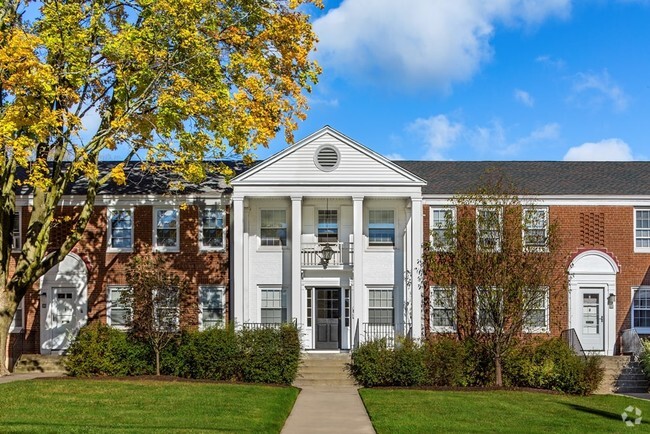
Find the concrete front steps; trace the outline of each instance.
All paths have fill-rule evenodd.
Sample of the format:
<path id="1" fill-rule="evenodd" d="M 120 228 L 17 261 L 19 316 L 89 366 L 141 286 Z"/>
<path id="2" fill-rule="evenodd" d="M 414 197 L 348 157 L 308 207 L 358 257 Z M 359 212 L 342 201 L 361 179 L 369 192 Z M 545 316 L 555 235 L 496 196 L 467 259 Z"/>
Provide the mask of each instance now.
<path id="1" fill-rule="evenodd" d="M 58 374 L 67 373 L 63 363 L 65 361 L 63 356 L 56 355 L 24 354 L 23 353 L 14 366 L 13 374 L 24 373 L 47 373 Z"/>
<path id="2" fill-rule="evenodd" d="M 595 393 L 603 394 L 612 393 L 647 393 L 649 389 L 650 384 L 644 374 L 639 362 L 633 361 L 630 356 L 607 356 L 601 358 L 602 363 L 605 370 L 604 378 L 600 386 Z"/>
<path id="3" fill-rule="evenodd" d="M 349 377 L 346 366 L 351 360 L 349 353 L 326 353 L 310 352 L 308 353 L 303 353 L 302 362 L 296 379 L 293 384 L 298 387 L 305 386 L 355 386 L 353 379 Z"/>

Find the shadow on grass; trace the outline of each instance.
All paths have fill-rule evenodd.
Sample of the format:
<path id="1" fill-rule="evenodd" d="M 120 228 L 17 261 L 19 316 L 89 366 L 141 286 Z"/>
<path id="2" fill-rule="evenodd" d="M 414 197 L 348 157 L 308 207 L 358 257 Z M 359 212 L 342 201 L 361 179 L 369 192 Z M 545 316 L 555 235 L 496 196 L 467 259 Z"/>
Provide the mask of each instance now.
<path id="1" fill-rule="evenodd" d="M 607 411 L 584 406 L 576 404 L 568 403 L 563 404 L 567 406 L 574 410 L 582 412 L 587 413 L 604 418 L 621 422 L 623 422 L 621 415 L 624 409 L 621 409 L 621 413 L 614 413 Z M 642 420 L 640 425 L 650 425 L 650 421 Z"/>

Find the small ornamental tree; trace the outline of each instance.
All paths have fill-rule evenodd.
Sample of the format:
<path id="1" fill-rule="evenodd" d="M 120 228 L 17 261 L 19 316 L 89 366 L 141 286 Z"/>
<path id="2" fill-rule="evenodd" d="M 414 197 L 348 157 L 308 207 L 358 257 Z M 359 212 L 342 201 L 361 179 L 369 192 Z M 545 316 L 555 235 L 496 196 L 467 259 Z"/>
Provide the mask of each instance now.
<path id="1" fill-rule="evenodd" d="M 130 309 L 131 313 L 129 320 L 130 331 L 134 337 L 148 344 L 151 348 L 155 355 L 156 375 L 160 375 L 160 355 L 163 349 L 177 337 L 180 331 L 179 320 L 181 295 L 188 293 L 189 284 L 187 280 L 165 270 L 162 258 L 158 256 L 150 257 L 135 257 L 128 263 L 126 272 L 129 289 L 122 293 L 121 300 Z"/>
<path id="2" fill-rule="evenodd" d="M 424 268 L 427 282 L 432 286 L 425 301 L 425 308 L 434 309 L 431 317 L 434 326 L 444 325 L 453 326 L 460 339 L 472 339 L 486 346 L 494 358 L 496 386 L 503 386 L 502 363 L 504 357 L 522 337 L 522 333 L 546 331 L 549 326 L 546 315 L 551 289 L 557 290 L 566 285 L 559 250 L 557 225 L 549 220 L 548 209 L 520 199 L 514 187 L 499 178 L 482 182 L 484 186 L 473 193 L 457 195 L 446 209 L 437 211 L 444 214 L 444 219 L 439 216 L 424 254 Z"/>

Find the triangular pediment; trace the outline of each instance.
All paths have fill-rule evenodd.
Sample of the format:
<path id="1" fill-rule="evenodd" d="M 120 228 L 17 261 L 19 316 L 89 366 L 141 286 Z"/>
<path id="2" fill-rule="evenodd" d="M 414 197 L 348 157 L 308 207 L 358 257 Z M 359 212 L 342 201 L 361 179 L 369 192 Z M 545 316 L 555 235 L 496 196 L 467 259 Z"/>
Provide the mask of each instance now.
<path id="1" fill-rule="evenodd" d="M 278 153 L 232 180 L 232 186 L 257 185 L 366 185 L 389 186 L 417 186 L 426 185 L 425 181 L 393 163 L 389 160 L 331 128 L 326 126 L 313 134 Z"/>

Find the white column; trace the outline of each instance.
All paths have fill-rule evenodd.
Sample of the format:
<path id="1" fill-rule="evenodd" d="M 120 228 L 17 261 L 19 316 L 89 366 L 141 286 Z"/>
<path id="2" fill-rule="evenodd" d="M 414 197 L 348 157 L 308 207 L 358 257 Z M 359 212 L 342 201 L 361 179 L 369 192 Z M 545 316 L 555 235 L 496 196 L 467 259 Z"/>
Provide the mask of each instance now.
<path id="1" fill-rule="evenodd" d="M 353 347 L 363 342 L 363 321 L 366 321 L 365 307 L 363 301 L 365 288 L 363 272 L 363 252 L 364 248 L 363 227 L 363 196 L 353 196 L 353 242 L 354 246 L 353 261 L 353 283 L 354 285 L 351 300 L 351 310 L 352 344 Z"/>
<path id="2" fill-rule="evenodd" d="M 290 312 L 289 318 L 295 318 L 298 323 L 298 327 L 303 326 L 303 322 L 302 313 L 300 308 L 301 284 L 301 243 L 302 221 L 302 196 L 291 196 L 292 209 L 291 222 L 291 291 L 289 299 L 288 313 Z"/>
<path id="3" fill-rule="evenodd" d="M 231 241 L 232 243 L 231 271 L 232 275 L 232 287 L 230 305 L 230 317 L 239 327 L 246 319 L 245 311 L 244 294 L 245 290 L 244 285 L 244 266 L 245 262 L 244 253 L 244 197 L 232 197 L 232 220 L 233 232 Z"/>
<path id="4" fill-rule="evenodd" d="M 423 212 L 422 201 L 422 197 L 411 197 L 411 234 L 410 265 L 411 289 L 412 335 L 414 339 L 418 339 L 422 337 L 422 286 L 420 270 L 419 269 L 422 256 L 423 230 L 423 220 L 422 216 Z"/>

